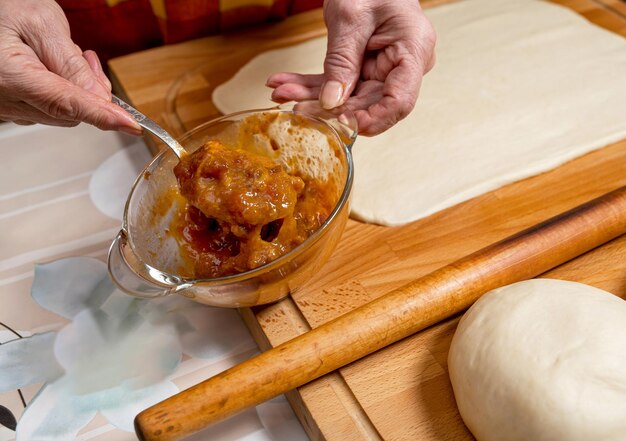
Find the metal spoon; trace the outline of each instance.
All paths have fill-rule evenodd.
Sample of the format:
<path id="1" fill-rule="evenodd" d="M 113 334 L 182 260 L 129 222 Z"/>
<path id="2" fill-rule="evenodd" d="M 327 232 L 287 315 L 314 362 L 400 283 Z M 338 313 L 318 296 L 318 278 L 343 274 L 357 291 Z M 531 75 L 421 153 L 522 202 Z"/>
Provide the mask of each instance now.
<path id="1" fill-rule="evenodd" d="M 152 133 L 160 139 L 175 153 L 178 158 L 180 158 L 187 154 L 187 152 L 180 143 L 173 138 L 167 131 L 150 118 L 143 114 L 133 107 L 115 95 L 112 95 L 112 102 L 127 111 L 137 122 L 140 126 Z"/>

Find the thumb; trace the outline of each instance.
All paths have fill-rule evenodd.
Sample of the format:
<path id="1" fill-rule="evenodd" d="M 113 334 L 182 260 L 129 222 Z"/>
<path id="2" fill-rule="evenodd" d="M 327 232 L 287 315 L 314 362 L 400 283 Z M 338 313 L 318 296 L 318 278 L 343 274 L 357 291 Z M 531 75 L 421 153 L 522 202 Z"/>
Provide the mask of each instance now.
<path id="1" fill-rule="evenodd" d="M 365 51 L 370 33 L 362 23 L 358 23 L 354 16 L 355 8 L 342 2 L 327 2 L 331 5 L 342 5 L 338 10 L 325 9 L 325 17 L 328 29 L 328 40 L 327 51 L 324 63 L 324 82 L 320 91 L 319 99 L 323 108 L 330 109 L 337 107 L 343 104 L 351 94 L 355 87 L 359 78 Z"/>

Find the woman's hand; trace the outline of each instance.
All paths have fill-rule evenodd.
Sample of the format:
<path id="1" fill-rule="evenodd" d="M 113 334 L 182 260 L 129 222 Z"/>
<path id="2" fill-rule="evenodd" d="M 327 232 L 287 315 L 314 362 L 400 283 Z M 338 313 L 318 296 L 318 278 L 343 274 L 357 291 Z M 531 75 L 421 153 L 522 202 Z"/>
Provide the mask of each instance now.
<path id="1" fill-rule="evenodd" d="M 135 121 L 122 109 L 111 103 L 111 85 L 103 72 L 97 56 L 92 50 L 84 52 L 71 40 L 69 25 L 60 7 L 52 0 L 0 0 L 0 120 L 13 121 L 19 124 L 40 123 L 57 126 L 74 126 L 83 121 L 106 130 L 120 130 L 133 134 L 140 134 L 141 130 Z"/>
<path id="2" fill-rule="evenodd" d="M 272 99 L 279 102 L 319 99 L 324 108 L 333 108 L 345 103 L 354 111 L 358 121 L 360 134 L 373 135 L 383 132 L 408 115 L 415 105 L 423 75 L 431 69 L 434 63 L 435 31 L 421 10 L 418 0 L 326 0 L 324 4 L 324 16 L 328 31 L 328 44 L 323 75 L 304 75 L 296 73 L 276 73 L 268 79 L 267 86 L 274 88 Z"/>

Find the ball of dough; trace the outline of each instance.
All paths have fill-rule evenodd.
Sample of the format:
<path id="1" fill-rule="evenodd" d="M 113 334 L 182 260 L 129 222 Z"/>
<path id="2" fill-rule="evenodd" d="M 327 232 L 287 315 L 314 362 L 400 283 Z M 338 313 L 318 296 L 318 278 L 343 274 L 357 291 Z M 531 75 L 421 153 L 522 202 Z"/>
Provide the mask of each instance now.
<path id="1" fill-rule="evenodd" d="M 458 407 L 465 423 L 479 441 L 548 441 L 626 440 L 626 302 L 605 291 L 579 283 L 547 279 L 535 279 L 514 284 L 489 292 L 473 305 L 461 320 L 452 342 L 448 360 L 449 373 Z"/>

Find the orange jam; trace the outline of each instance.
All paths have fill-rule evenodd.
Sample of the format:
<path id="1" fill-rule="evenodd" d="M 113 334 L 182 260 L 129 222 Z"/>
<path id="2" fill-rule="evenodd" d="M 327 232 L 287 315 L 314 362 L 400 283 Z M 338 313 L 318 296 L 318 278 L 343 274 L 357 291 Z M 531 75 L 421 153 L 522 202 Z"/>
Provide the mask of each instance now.
<path id="1" fill-rule="evenodd" d="M 318 181 L 288 174 L 284 168 L 270 159 L 241 149 L 230 149 L 215 141 L 210 141 L 194 152 L 182 158 L 174 170 L 181 192 L 188 204 L 173 217 L 169 232 L 178 240 L 184 260 L 190 263 L 187 276 L 198 278 L 212 278 L 235 274 L 259 267 L 283 255 L 303 242 L 322 225 L 333 209 L 335 198 L 332 191 Z"/>

